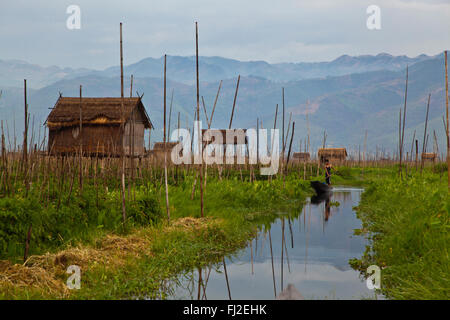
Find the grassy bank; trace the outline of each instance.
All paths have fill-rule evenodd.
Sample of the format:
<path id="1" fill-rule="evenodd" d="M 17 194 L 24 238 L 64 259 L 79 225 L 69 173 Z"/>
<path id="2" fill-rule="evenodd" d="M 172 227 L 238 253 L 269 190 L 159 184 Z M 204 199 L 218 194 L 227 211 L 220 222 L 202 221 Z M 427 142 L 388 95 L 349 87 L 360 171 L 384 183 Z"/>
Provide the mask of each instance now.
<path id="1" fill-rule="evenodd" d="M 381 286 L 382 292 L 387 298 L 398 299 L 450 299 L 450 260 L 448 254 L 448 248 L 450 243 L 449 230 L 450 224 L 449 215 L 450 205 L 446 177 L 428 170 L 421 174 L 413 171 L 402 180 L 398 177 L 397 168 L 392 168 L 390 176 L 387 172 L 381 180 L 373 173 L 366 176 L 366 190 L 357 209 L 358 217 L 363 221 L 363 228 L 360 232 L 369 234 L 370 245 L 361 259 L 351 261 L 352 265 L 364 272 L 369 265 L 377 265 L 382 268 L 381 277 Z"/>
<path id="2" fill-rule="evenodd" d="M 212 177 L 208 178 L 205 197 L 205 218 L 200 218 L 198 190 L 191 196 L 194 177 L 187 176 L 178 184 L 172 183 L 169 188 L 171 217 L 171 225 L 165 219 L 164 193 L 162 188 L 154 185 L 141 185 L 134 188 L 134 198 L 134 213 L 129 215 L 132 223 L 126 230 L 100 227 L 101 233 L 91 232 L 83 240 L 77 241 L 72 238 L 71 242 L 52 247 L 45 247 L 45 240 L 39 248 L 40 253 L 30 257 L 24 265 L 12 263 L 19 258 L 12 255 L 9 261 L 5 260 L 0 264 L 0 299 L 27 298 L 111 299 L 137 297 L 164 297 L 168 292 L 163 289 L 165 281 L 185 272 L 221 261 L 222 257 L 244 247 L 255 234 L 257 228 L 265 224 L 270 224 L 281 212 L 288 214 L 296 212 L 311 191 L 307 182 L 298 180 L 295 176 L 270 181 L 242 181 L 236 176 L 223 181 Z M 81 290 L 68 290 L 65 284 L 68 275 L 65 270 L 72 264 L 82 267 Z M 117 192 L 112 191 L 105 194 L 105 198 L 117 199 Z M 118 211 L 105 212 L 106 221 L 111 215 L 120 217 Z M 93 227 L 95 219 L 87 215 L 86 221 L 92 221 Z"/>

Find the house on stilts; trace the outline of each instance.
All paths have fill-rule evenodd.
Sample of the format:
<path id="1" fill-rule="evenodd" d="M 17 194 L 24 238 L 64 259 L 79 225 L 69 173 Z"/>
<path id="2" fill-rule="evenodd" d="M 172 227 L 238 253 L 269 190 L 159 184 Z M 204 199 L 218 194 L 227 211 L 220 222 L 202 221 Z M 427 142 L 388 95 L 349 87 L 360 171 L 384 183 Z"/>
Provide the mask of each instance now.
<path id="1" fill-rule="evenodd" d="M 144 137 L 145 129 L 152 129 L 153 125 L 147 113 L 140 97 L 123 98 L 123 109 L 122 105 L 122 98 L 111 97 L 93 98 L 65 97 L 60 96 L 45 123 L 49 130 L 48 147 L 49 154 L 56 155 L 65 155 L 76 154 L 81 151 L 84 156 L 119 156 L 124 152 L 126 156 L 142 157 L 145 153 L 144 144 Z"/>

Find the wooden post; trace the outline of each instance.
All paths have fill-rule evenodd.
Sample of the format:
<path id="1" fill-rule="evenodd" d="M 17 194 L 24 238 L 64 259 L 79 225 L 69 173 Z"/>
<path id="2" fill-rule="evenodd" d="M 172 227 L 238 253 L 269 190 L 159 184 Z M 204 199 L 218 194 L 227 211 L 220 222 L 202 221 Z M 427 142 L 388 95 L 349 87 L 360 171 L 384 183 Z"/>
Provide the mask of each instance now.
<path id="1" fill-rule="evenodd" d="M 421 159 L 421 172 L 422 172 L 424 164 L 423 157 L 423 155 L 426 151 L 426 145 L 427 127 L 430 103 L 431 95 L 430 93 L 428 97 L 427 108 L 425 124 L 424 132 L 423 145 Z"/>
<path id="2" fill-rule="evenodd" d="M 236 87 L 236 91 L 235 92 L 233 104 L 231 116 L 230 118 L 229 129 L 231 129 L 233 117 L 234 115 L 235 106 L 238 92 L 240 80 L 240 76 L 239 74 Z"/>
<path id="3" fill-rule="evenodd" d="M 412 141 L 411 147 L 410 160 L 411 162 L 413 158 L 414 144 L 416 132 L 416 130 L 414 130 Z"/>
<path id="4" fill-rule="evenodd" d="M 25 125 L 24 129 L 23 148 L 23 163 L 24 167 L 23 167 L 26 171 L 27 156 L 27 146 L 28 126 L 28 113 L 27 94 L 27 86 L 26 79 L 24 79 L 24 125 Z"/>
<path id="5" fill-rule="evenodd" d="M 133 74 L 131 75 L 130 84 L 130 99 L 132 97 L 133 83 Z"/>
<path id="6" fill-rule="evenodd" d="M 122 204 L 122 212 L 123 222 L 125 225 L 126 219 L 125 193 L 125 153 L 124 146 L 125 130 L 124 107 L 124 89 L 123 66 L 123 52 L 122 29 L 122 23 L 120 23 L 120 61 L 121 83 L 121 130 L 122 134 L 121 145 L 121 182 Z"/>
<path id="7" fill-rule="evenodd" d="M 209 121 L 207 112 L 206 107 L 203 96 L 200 98 L 202 98 L 202 102 L 203 110 L 204 112 L 207 125 L 209 126 L 210 121 Z"/>
<path id="8" fill-rule="evenodd" d="M 220 90 L 222 85 L 222 79 L 219 84 L 219 86 L 216 96 L 214 104 L 210 118 L 210 123 L 209 121 L 208 127 L 210 127 L 212 122 L 213 117 L 216 105 L 219 95 Z"/>
<path id="9" fill-rule="evenodd" d="M 165 189 L 166 211 L 168 219 L 168 223 L 170 224 L 170 214 L 169 203 L 168 188 L 167 167 L 167 159 L 166 138 L 166 55 L 164 55 L 164 136 L 163 140 L 164 152 L 164 169 Z"/>
<path id="10" fill-rule="evenodd" d="M 416 138 L 415 143 L 415 147 L 416 151 L 414 152 L 416 152 L 415 157 L 415 163 L 416 171 L 417 171 L 418 155 L 418 141 Z"/>
<path id="11" fill-rule="evenodd" d="M 83 147 L 82 130 L 82 87 L 80 84 L 80 92 L 79 111 L 79 138 L 80 136 L 79 143 L 79 183 L 80 193 L 82 193 L 83 189 L 83 182 L 82 163 L 82 154 L 83 150 L 82 145 Z"/>
<path id="12" fill-rule="evenodd" d="M 291 150 L 293 139 L 295 127 L 295 120 L 292 124 L 292 130 L 290 142 L 288 152 L 288 154 L 286 166 L 286 172 L 287 170 L 287 169 L 289 162 L 291 151 Z"/>
<path id="13" fill-rule="evenodd" d="M 201 213 L 201 217 L 205 216 L 204 215 L 203 188 L 203 164 L 202 139 L 202 133 L 200 129 L 199 107 L 199 74 L 198 51 L 198 22 L 195 23 L 196 27 L 196 79 L 197 89 L 196 94 L 197 102 L 197 106 L 196 113 L 197 111 L 198 133 L 198 151 L 200 154 L 201 161 L 200 166 L 200 181 Z M 231 126 L 232 116 L 230 122 L 230 128 Z M 235 104 L 236 98 L 236 94 L 234 102 Z M 234 103 L 233 105 L 233 113 L 234 111 Z M 239 78 L 238 81 L 239 84 Z M 237 90 L 236 93 L 237 95 Z"/>
<path id="14" fill-rule="evenodd" d="M 282 89 L 282 148 L 283 152 L 282 157 L 282 161 L 284 161 L 285 142 L 284 140 L 285 126 L 285 109 L 284 92 L 284 86 Z"/>
<path id="15" fill-rule="evenodd" d="M 258 164 L 259 160 L 259 118 L 257 118 L 257 127 L 256 132 L 257 140 L 256 157 L 256 161 Z"/>
<path id="16" fill-rule="evenodd" d="M 25 244 L 24 258 L 24 262 L 26 262 L 27 259 L 29 254 L 29 247 L 31 239 L 32 227 L 31 223 L 28 229 L 27 236 Z"/>
<path id="17" fill-rule="evenodd" d="M 404 134 L 406 117 L 407 99 L 408 79 L 408 67 L 407 65 L 406 72 L 406 77 L 405 96 L 404 109 L 403 116 L 403 120 L 402 131 L 399 148 L 400 162 L 399 164 L 400 176 L 402 176 L 402 164 L 403 148 Z"/>
<path id="18" fill-rule="evenodd" d="M 284 276 L 283 271 L 284 253 L 284 244 L 285 238 L 284 234 L 285 224 L 284 218 L 282 218 L 282 236 L 281 253 L 281 289 L 279 290 L 283 291 L 283 280 Z"/>
<path id="19" fill-rule="evenodd" d="M 448 185 L 448 189 L 450 193 L 450 150 L 449 129 L 449 102 L 448 81 L 448 68 L 447 53 L 447 49 L 445 52 L 445 79 L 446 85 L 445 83 L 446 93 L 446 126 L 447 146 L 447 157 Z"/>
<path id="20" fill-rule="evenodd" d="M 171 100 L 169 110 L 169 116 L 168 129 L 167 133 L 168 133 L 167 137 L 167 141 L 170 141 L 171 127 L 171 123 L 172 107 L 173 103 L 174 89 L 172 89 L 171 98 Z"/>

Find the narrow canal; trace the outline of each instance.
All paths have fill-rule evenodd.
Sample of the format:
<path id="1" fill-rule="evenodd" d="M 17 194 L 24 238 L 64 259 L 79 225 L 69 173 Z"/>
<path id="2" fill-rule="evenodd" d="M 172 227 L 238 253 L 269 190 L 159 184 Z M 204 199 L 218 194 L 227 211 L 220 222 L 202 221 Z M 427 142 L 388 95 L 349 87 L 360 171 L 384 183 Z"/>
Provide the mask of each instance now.
<path id="1" fill-rule="evenodd" d="M 368 243 L 364 236 L 353 236 L 354 229 L 361 228 L 361 223 L 357 218 L 353 209 L 359 202 L 363 189 L 346 187 L 335 187 L 330 197 L 308 199 L 297 219 L 279 218 L 270 227 L 270 238 L 267 230 L 261 230 L 248 247 L 225 259 L 228 279 L 228 285 L 222 264 L 201 270 L 201 281 L 199 286 L 199 272 L 195 271 L 186 275 L 174 288 L 170 299 L 207 299 L 229 299 L 229 295 L 234 299 L 272 299 L 291 283 L 304 299 L 354 299 L 375 298 L 375 293 L 367 288 L 365 280 L 361 279 L 359 272 L 352 269 L 349 264 L 349 259 L 361 257 Z M 271 255 L 270 241 L 273 247 Z"/>

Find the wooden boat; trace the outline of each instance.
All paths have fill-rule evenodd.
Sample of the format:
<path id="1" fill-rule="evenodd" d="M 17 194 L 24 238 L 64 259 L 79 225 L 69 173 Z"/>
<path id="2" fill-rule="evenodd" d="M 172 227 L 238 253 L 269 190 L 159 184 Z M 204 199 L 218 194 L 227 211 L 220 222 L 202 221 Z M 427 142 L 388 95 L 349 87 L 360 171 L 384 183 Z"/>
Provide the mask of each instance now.
<path id="1" fill-rule="evenodd" d="M 324 183 L 320 181 L 311 181 L 311 187 L 316 191 L 317 195 L 319 195 L 325 193 L 331 192 L 332 188 L 325 183 Z"/>

